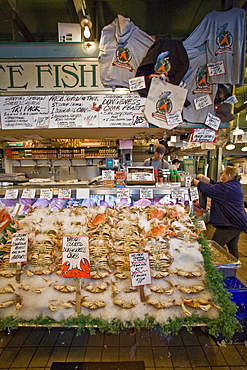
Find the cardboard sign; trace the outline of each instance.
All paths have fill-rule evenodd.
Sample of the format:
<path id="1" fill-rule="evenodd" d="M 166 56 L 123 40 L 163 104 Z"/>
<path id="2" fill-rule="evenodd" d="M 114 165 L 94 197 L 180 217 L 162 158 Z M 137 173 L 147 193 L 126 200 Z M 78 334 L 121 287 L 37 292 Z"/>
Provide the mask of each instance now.
<path id="1" fill-rule="evenodd" d="M 130 189 L 128 188 L 118 188 L 117 191 L 117 198 L 127 198 L 127 200 L 130 196 Z"/>
<path id="2" fill-rule="evenodd" d="M 223 61 L 217 61 L 219 62 L 209 63 L 207 64 L 208 72 L 208 73 L 210 77 L 217 76 L 223 74 L 225 74 L 225 70 L 224 63 Z"/>
<path id="3" fill-rule="evenodd" d="M 151 188 L 140 188 L 140 199 L 153 199 L 153 189 Z"/>
<path id="4" fill-rule="evenodd" d="M 62 262 L 61 276 L 66 277 L 76 277 L 74 278 L 83 277 L 90 277 L 90 271 L 89 248 L 89 242 L 87 236 L 74 235 L 68 236 L 63 236 Z"/>
<path id="5" fill-rule="evenodd" d="M 220 118 L 210 113 L 209 112 L 206 118 L 205 124 L 215 130 L 218 130 L 219 126 L 220 126 L 221 120 Z"/>
<path id="6" fill-rule="evenodd" d="M 172 199 L 183 199 L 184 197 L 184 190 L 180 188 L 174 188 L 176 189 L 172 189 L 171 194 Z"/>
<path id="7" fill-rule="evenodd" d="M 17 199 L 19 190 L 17 189 L 6 189 L 5 196 L 4 198 L 7 199 Z"/>
<path id="8" fill-rule="evenodd" d="M 151 284 L 151 278 L 149 260 L 149 255 L 146 251 L 145 253 L 133 253 L 129 254 L 130 266 L 131 280 L 132 286 L 139 286 Z"/>
<path id="9" fill-rule="evenodd" d="M 129 90 L 132 91 L 140 90 L 141 89 L 146 88 L 145 78 L 144 76 L 140 76 L 138 77 L 130 78 L 129 81 Z"/>
<path id="10" fill-rule="evenodd" d="M 199 198 L 198 190 L 197 187 L 194 187 L 189 189 L 190 199 L 192 201 L 198 200 Z"/>
<path id="11" fill-rule="evenodd" d="M 193 129 L 192 132 L 192 142 L 201 142 L 212 143 L 216 141 L 216 131 L 211 129 Z"/>
<path id="12" fill-rule="evenodd" d="M 196 110 L 202 109 L 212 104 L 212 102 L 210 97 L 207 93 L 206 95 L 204 95 L 193 100 L 195 107 Z"/>
<path id="13" fill-rule="evenodd" d="M 70 199 L 71 197 L 71 189 L 59 189 L 58 194 L 58 198 L 61 199 Z"/>
<path id="14" fill-rule="evenodd" d="M 24 189 L 22 193 L 21 198 L 34 199 L 35 197 L 36 189 Z"/>
<path id="15" fill-rule="evenodd" d="M 12 236 L 12 241 L 10 253 L 9 263 L 18 263 L 25 262 L 27 261 L 27 257 L 28 237 L 28 233 L 23 233 L 19 232 L 21 233 L 14 233 Z"/>
<path id="16" fill-rule="evenodd" d="M 40 189 L 40 198 L 43 199 L 51 200 L 53 197 L 53 189 Z"/>

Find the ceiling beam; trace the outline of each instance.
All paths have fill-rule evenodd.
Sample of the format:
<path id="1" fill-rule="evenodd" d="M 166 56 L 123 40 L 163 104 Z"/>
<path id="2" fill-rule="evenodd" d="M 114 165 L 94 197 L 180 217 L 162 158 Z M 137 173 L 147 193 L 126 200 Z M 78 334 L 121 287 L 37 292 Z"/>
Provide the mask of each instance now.
<path id="1" fill-rule="evenodd" d="M 7 7 L 7 12 L 9 12 L 11 20 L 15 24 L 18 29 L 19 34 L 27 41 L 30 42 L 36 42 L 35 38 L 33 36 L 28 29 L 18 14 L 14 6 L 15 5 L 12 1 L 8 0 L 6 0 L 5 3 L 5 4 Z"/>

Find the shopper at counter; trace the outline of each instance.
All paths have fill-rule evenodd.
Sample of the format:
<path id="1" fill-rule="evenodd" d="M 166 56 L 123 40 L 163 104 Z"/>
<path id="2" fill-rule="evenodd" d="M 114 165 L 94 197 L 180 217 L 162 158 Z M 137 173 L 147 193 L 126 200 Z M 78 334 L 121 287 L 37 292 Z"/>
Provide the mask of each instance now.
<path id="1" fill-rule="evenodd" d="M 181 162 L 177 159 L 173 159 L 171 165 L 170 164 L 170 169 L 174 169 L 179 170 L 179 169 Z"/>
<path id="2" fill-rule="evenodd" d="M 163 159 L 164 153 L 165 155 L 166 150 L 165 146 L 161 145 L 159 145 L 155 148 L 154 152 L 154 156 L 150 158 L 147 158 L 144 162 L 144 166 L 153 166 L 155 170 L 156 169 L 169 169 L 169 163 L 165 160 Z"/>
<path id="3" fill-rule="evenodd" d="M 220 177 L 220 182 L 217 182 L 201 174 L 197 174 L 197 179 L 193 179 L 193 182 L 203 194 L 211 199 L 210 218 L 210 222 L 216 229 L 212 238 L 216 242 L 223 247 L 223 246 L 227 245 L 229 252 L 238 259 L 238 242 L 240 234 L 243 231 L 247 228 L 247 216 L 244 208 L 243 193 L 237 167 L 227 166 L 222 173 Z"/>

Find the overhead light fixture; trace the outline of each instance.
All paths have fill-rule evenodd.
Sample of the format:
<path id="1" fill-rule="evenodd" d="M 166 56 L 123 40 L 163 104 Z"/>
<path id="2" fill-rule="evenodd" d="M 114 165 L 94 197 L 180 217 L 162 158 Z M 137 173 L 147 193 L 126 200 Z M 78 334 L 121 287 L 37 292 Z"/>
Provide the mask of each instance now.
<path id="1" fill-rule="evenodd" d="M 237 125 L 236 127 L 232 132 L 233 135 L 242 135 L 244 134 L 244 130 L 240 129 L 239 126 L 239 112 L 237 115 Z"/>
<path id="2" fill-rule="evenodd" d="M 245 146 L 241 148 L 241 151 L 245 151 L 243 152 L 247 151 L 247 146 Z"/>
<path id="3" fill-rule="evenodd" d="M 90 38 L 91 34 L 90 30 L 92 26 L 92 23 L 90 17 L 88 15 L 84 15 L 82 19 L 80 23 L 81 23 L 81 25 L 84 30 L 83 29 L 83 34 L 86 39 Z"/>
<path id="4" fill-rule="evenodd" d="M 227 143 L 226 147 L 224 148 L 227 150 L 231 150 L 235 149 L 235 144 L 231 143 Z"/>

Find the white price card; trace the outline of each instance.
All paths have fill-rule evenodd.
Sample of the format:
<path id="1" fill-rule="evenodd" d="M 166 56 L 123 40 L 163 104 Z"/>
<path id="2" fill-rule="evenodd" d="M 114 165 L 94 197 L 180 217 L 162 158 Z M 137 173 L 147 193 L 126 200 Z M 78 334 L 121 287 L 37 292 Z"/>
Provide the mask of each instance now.
<path id="1" fill-rule="evenodd" d="M 195 107 L 196 110 L 199 110 L 204 108 L 212 104 L 212 101 L 209 95 L 207 94 L 208 95 L 204 95 L 193 100 Z"/>
<path id="2" fill-rule="evenodd" d="M 198 220 L 197 219 L 196 224 L 201 230 L 206 230 L 206 225 L 204 221 L 205 220 Z"/>
<path id="3" fill-rule="evenodd" d="M 37 189 L 29 189 L 25 188 L 22 193 L 21 198 L 33 199 L 35 198 L 36 190 Z"/>
<path id="4" fill-rule="evenodd" d="M 27 255 L 28 237 L 28 233 L 24 233 L 20 232 L 21 233 L 14 233 L 12 236 L 12 241 L 10 253 L 9 263 L 17 263 L 26 262 L 27 260 Z"/>
<path id="5" fill-rule="evenodd" d="M 199 198 L 199 196 L 197 187 L 194 187 L 189 189 L 190 196 L 190 200 L 193 201 L 200 199 Z"/>
<path id="6" fill-rule="evenodd" d="M 142 89 L 146 87 L 145 78 L 144 76 L 137 76 L 139 77 L 130 78 L 129 81 L 129 89 L 130 91 L 134 91 Z"/>
<path id="7" fill-rule="evenodd" d="M 89 240 L 87 236 L 75 235 L 63 235 L 62 259 L 62 263 L 61 274 L 64 277 L 76 277 L 74 278 L 83 277 L 90 277 L 90 271 L 89 248 Z"/>
<path id="8" fill-rule="evenodd" d="M 40 189 L 40 198 L 43 199 L 51 200 L 53 197 L 53 189 Z"/>
<path id="9" fill-rule="evenodd" d="M 4 198 L 7 199 L 17 199 L 19 190 L 17 189 L 6 189 L 5 196 Z"/>
<path id="10" fill-rule="evenodd" d="M 151 284 L 151 277 L 149 259 L 149 255 L 146 251 L 145 253 L 133 253 L 129 254 L 130 268 L 131 278 L 131 282 L 132 286 L 138 286 L 147 285 Z"/>
<path id="11" fill-rule="evenodd" d="M 170 125 L 175 125 L 175 124 L 177 125 L 183 122 L 182 115 L 181 116 L 181 111 L 173 111 L 175 112 L 167 113 L 166 112 L 166 116 L 167 124 Z"/>
<path id="12" fill-rule="evenodd" d="M 211 128 L 215 130 L 218 130 L 219 126 L 220 126 L 221 120 L 220 118 L 210 113 L 209 112 L 206 118 L 205 123 L 205 124 Z"/>
<path id="13" fill-rule="evenodd" d="M 225 70 L 224 63 L 223 61 L 217 61 L 219 62 L 207 63 L 208 73 L 210 77 L 221 75 L 221 74 L 225 74 Z"/>
<path id="14" fill-rule="evenodd" d="M 63 188 L 61 189 L 59 189 L 58 194 L 58 198 L 61 199 L 70 199 L 71 197 L 71 189 Z"/>
<path id="15" fill-rule="evenodd" d="M 128 188 L 117 188 L 117 198 L 127 198 L 127 200 L 130 196 L 130 189 Z"/>
<path id="16" fill-rule="evenodd" d="M 105 180 L 114 180 L 114 171 L 112 170 L 102 170 L 102 178 L 103 182 Z"/>
<path id="17" fill-rule="evenodd" d="M 171 195 L 172 199 L 183 199 L 184 197 L 184 189 L 179 188 L 175 188 L 171 190 Z"/>
<path id="18" fill-rule="evenodd" d="M 140 199 L 153 199 L 153 189 L 151 188 L 140 188 Z"/>
<path id="19" fill-rule="evenodd" d="M 89 199 L 90 195 L 90 189 L 88 188 L 77 188 L 76 191 L 76 199 Z"/>

